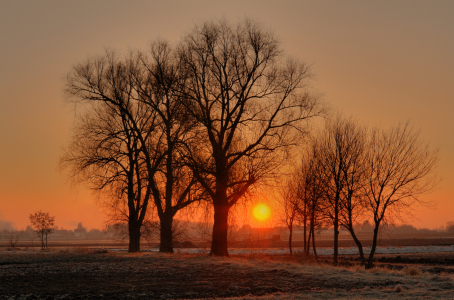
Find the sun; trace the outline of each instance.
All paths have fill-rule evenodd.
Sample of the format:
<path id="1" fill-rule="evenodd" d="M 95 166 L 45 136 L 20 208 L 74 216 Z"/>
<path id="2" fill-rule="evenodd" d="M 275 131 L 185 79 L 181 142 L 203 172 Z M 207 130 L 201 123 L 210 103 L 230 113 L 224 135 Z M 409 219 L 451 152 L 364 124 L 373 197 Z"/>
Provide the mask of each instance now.
<path id="1" fill-rule="evenodd" d="M 263 221 L 267 220 L 270 216 L 271 215 L 271 211 L 269 207 L 265 204 L 262 203 L 258 204 L 254 207 L 252 212 L 254 217 L 255 218 L 259 221 Z"/>

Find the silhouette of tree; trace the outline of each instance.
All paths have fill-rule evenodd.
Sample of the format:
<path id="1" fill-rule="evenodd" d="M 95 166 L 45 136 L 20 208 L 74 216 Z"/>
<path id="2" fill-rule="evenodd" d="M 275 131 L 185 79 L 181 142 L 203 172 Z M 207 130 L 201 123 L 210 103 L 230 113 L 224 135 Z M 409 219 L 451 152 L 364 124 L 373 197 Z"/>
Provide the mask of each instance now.
<path id="1" fill-rule="evenodd" d="M 428 204 L 419 197 L 433 190 L 438 182 L 437 178 L 434 172 L 438 161 L 438 152 L 430 149 L 428 145 L 421 142 L 419 136 L 419 132 L 415 130 L 407 123 L 398 125 L 386 131 L 378 129 L 372 131 L 366 159 L 367 166 L 366 173 L 367 184 L 363 188 L 367 209 L 373 214 L 374 230 L 371 250 L 366 267 L 372 267 L 380 225 L 384 222 L 390 221 L 395 217 L 400 218 L 403 214 L 408 215 L 415 204 Z"/>
<path id="2" fill-rule="evenodd" d="M 141 62 L 143 71 L 133 74 L 139 91 L 139 100 L 155 111 L 159 119 L 156 131 L 159 135 L 158 143 L 164 154 L 161 165 L 157 170 L 151 183 L 152 194 L 159 219 L 160 243 L 160 252 L 173 252 L 173 242 L 177 233 L 177 228 L 172 224 L 175 214 L 195 202 L 199 201 L 204 197 L 200 187 L 192 171 L 186 164 L 182 152 L 183 145 L 193 144 L 195 120 L 186 110 L 181 94 L 177 92 L 176 86 L 184 80 L 182 73 L 179 68 L 171 47 L 166 42 L 158 41 L 151 44 L 151 52 L 139 54 L 137 58 Z"/>
<path id="3" fill-rule="evenodd" d="M 289 237 L 288 242 L 290 255 L 294 254 L 293 253 L 292 246 L 293 233 L 293 229 L 298 220 L 298 215 L 300 212 L 302 204 L 301 205 L 302 200 L 298 192 L 298 186 L 300 182 L 297 178 L 291 178 L 288 182 L 284 183 L 283 187 L 281 189 L 280 201 L 279 201 L 282 208 L 280 215 L 280 221 L 288 228 L 289 232 Z"/>
<path id="4" fill-rule="evenodd" d="M 362 261 L 364 262 L 364 257 L 361 244 L 355 234 L 353 226 L 357 219 L 362 213 L 364 207 L 360 193 L 360 189 L 364 186 L 366 138 L 366 130 L 358 124 L 353 119 L 347 119 L 340 114 L 335 117 L 327 120 L 325 127 L 317 139 L 315 147 L 317 148 L 318 155 L 316 164 L 319 168 L 322 182 L 322 186 L 324 186 L 324 212 L 331 221 L 334 228 L 334 264 L 338 264 L 338 244 L 339 226 L 343 226 L 349 231 L 358 247 Z"/>
<path id="5" fill-rule="evenodd" d="M 454 233 L 454 222 L 450 221 L 448 222 L 447 223 L 446 228 L 446 232 L 450 233 Z"/>
<path id="6" fill-rule="evenodd" d="M 9 243 L 11 247 L 11 248 L 15 249 L 17 247 L 15 247 L 19 240 L 19 234 L 14 234 L 12 233 L 9 238 Z"/>
<path id="7" fill-rule="evenodd" d="M 303 224 L 304 236 L 304 250 L 308 255 L 312 240 L 313 253 L 317 256 L 315 244 L 315 232 L 316 228 L 319 229 L 324 225 L 323 214 L 322 214 L 324 194 L 326 190 L 325 182 L 323 180 L 322 171 L 319 164 L 319 150 L 315 146 L 312 142 L 303 153 L 302 163 L 299 170 L 298 183 L 298 193 L 302 201 L 300 202 L 299 215 Z M 309 222 L 309 233 L 307 236 L 307 226 Z"/>
<path id="8" fill-rule="evenodd" d="M 141 228 L 145 219 L 151 193 L 151 182 L 164 156 L 159 144 L 153 139 L 157 122 L 157 113 L 138 99 L 139 97 L 133 74 L 142 72 L 138 61 L 132 58 L 120 60 L 114 52 L 107 52 L 104 56 L 88 60 L 82 64 L 76 65 L 67 77 L 66 91 L 76 105 L 83 108 L 75 128 L 73 139 L 59 163 L 63 169 L 68 168 L 70 174 L 75 182 L 86 182 L 92 190 L 103 192 L 106 197 L 104 204 L 108 209 L 112 222 L 127 222 L 129 235 L 129 252 L 140 252 Z"/>
<path id="9" fill-rule="evenodd" d="M 184 39 L 178 50 L 180 66 L 185 73 L 185 81 L 180 86 L 180 93 L 186 99 L 185 104 L 188 110 L 198 122 L 200 143 L 188 152 L 188 157 L 196 177 L 210 196 L 214 211 L 214 220 L 211 249 L 211 255 L 228 256 L 227 238 L 229 210 L 250 190 L 253 185 L 261 181 L 279 166 L 285 156 L 287 147 L 301 140 L 292 134 L 298 131 L 305 132 L 306 121 L 310 118 L 320 114 L 316 99 L 308 93 L 307 85 L 311 75 L 308 66 L 295 60 L 283 56 L 278 41 L 273 34 L 264 30 L 257 24 L 251 21 L 246 21 L 233 26 L 224 21 L 218 22 L 207 22 L 195 27 Z"/>
<path id="10" fill-rule="evenodd" d="M 39 211 L 33 214 L 30 214 L 29 218 L 32 225 L 34 229 L 37 233 L 39 238 L 41 238 L 42 246 L 43 251 L 47 246 L 47 238 L 48 234 L 52 233 L 53 228 L 55 220 L 55 217 L 50 216 L 49 213 L 44 213 L 41 211 Z M 45 236 L 45 241 L 44 239 Z"/>
<path id="11" fill-rule="evenodd" d="M 191 132 L 194 122 L 187 113 L 174 87 L 181 79 L 169 46 L 163 42 L 157 42 L 152 45 L 150 53 L 131 52 L 125 59 L 121 59 L 111 52 L 99 58 L 88 60 L 85 64 L 77 65 L 67 79 L 67 92 L 78 106 L 84 104 L 87 108 L 76 129 L 73 141 L 61 161 L 62 168 L 71 167 L 70 174 L 75 175 L 76 181 L 84 181 L 89 183 L 90 188 L 107 193 L 105 204 L 113 224 L 127 222 L 129 228 L 130 252 L 140 251 L 140 243 L 141 229 L 147 217 L 147 211 L 150 199 L 155 206 L 160 220 L 159 226 L 161 242 L 160 252 L 173 252 L 172 239 L 172 222 L 176 213 L 191 204 L 200 200 L 199 186 L 192 174 L 192 170 L 182 161 L 181 144 L 190 145 Z"/>
<path id="12" fill-rule="evenodd" d="M 323 184 L 319 184 L 319 177 L 317 171 L 316 159 L 314 150 L 316 149 L 310 145 L 304 149 L 302 155 L 301 164 L 297 165 L 294 172 L 284 185 L 282 189 L 280 204 L 283 210 L 281 212 L 281 220 L 289 230 L 289 246 L 290 254 L 292 254 L 292 247 L 293 227 L 295 223 L 302 225 L 303 229 L 303 250 L 307 255 L 312 244 L 315 256 L 316 255 L 315 242 L 315 228 L 320 226 L 321 207 L 320 206 L 323 195 Z"/>

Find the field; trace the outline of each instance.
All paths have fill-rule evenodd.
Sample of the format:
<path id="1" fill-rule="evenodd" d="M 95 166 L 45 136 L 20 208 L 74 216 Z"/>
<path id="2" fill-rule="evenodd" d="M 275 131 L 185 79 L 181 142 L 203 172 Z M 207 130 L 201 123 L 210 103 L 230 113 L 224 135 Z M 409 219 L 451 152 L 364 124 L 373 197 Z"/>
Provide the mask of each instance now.
<path id="1" fill-rule="evenodd" d="M 367 270 L 357 265 L 356 256 L 341 256 L 342 265 L 338 267 L 331 266 L 331 256 L 323 256 L 319 262 L 299 254 L 294 256 L 254 254 L 232 255 L 228 258 L 211 257 L 205 254 L 192 254 L 178 253 L 171 255 L 148 252 L 132 254 L 77 247 L 70 248 L 53 248 L 49 251 L 32 250 L 28 248 L 14 249 L 0 248 L 0 299 L 205 299 L 219 298 L 238 299 L 384 299 L 412 299 L 416 298 L 431 299 L 452 299 L 454 295 L 454 253 L 394 254 L 377 255 L 376 269 Z"/>

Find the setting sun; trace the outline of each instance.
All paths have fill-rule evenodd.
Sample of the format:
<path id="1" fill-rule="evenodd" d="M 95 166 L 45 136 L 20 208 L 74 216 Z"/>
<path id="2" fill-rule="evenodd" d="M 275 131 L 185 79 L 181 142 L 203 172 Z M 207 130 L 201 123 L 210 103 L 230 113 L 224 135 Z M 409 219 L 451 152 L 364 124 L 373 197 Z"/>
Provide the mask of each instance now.
<path id="1" fill-rule="evenodd" d="M 260 221 L 264 221 L 268 219 L 269 218 L 271 214 L 271 210 L 270 209 L 266 204 L 260 203 L 261 204 L 257 204 L 253 209 L 253 217 Z"/>

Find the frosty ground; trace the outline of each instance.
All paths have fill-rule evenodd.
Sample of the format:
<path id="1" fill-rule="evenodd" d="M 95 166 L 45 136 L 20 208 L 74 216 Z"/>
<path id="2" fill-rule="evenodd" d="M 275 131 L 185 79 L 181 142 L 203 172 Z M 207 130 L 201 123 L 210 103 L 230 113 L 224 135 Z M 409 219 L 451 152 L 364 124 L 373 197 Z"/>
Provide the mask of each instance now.
<path id="1" fill-rule="evenodd" d="M 356 256 L 341 256 L 343 264 L 339 267 L 330 266 L 330 257 L 324 257 L 320 263 L 301 255 L 294 256 L 258 254 L 236 255 L 226 258 L 211 257 L 205 254 L 186 254 L 180 253 L 169 255 L 150 252 L 138 254 L 116 253 L 78 248 L 73 249 L 55 249 L 51 251 L 5 250 L 0 252 L 0 299 L 203 299 L 221 298 L 240 299 L 268 299 L 272 298 L 285 299 L 339 299 L 343 298 L 358 299 L 368 298 L 373 299 L 389 298 L 412 299 L 417 298 L 452 299 L 454 295 L 453 265 L 454 253 L 390 254 L 377 256 L 377 268 L 368 271 L 357 265 Z"/>

